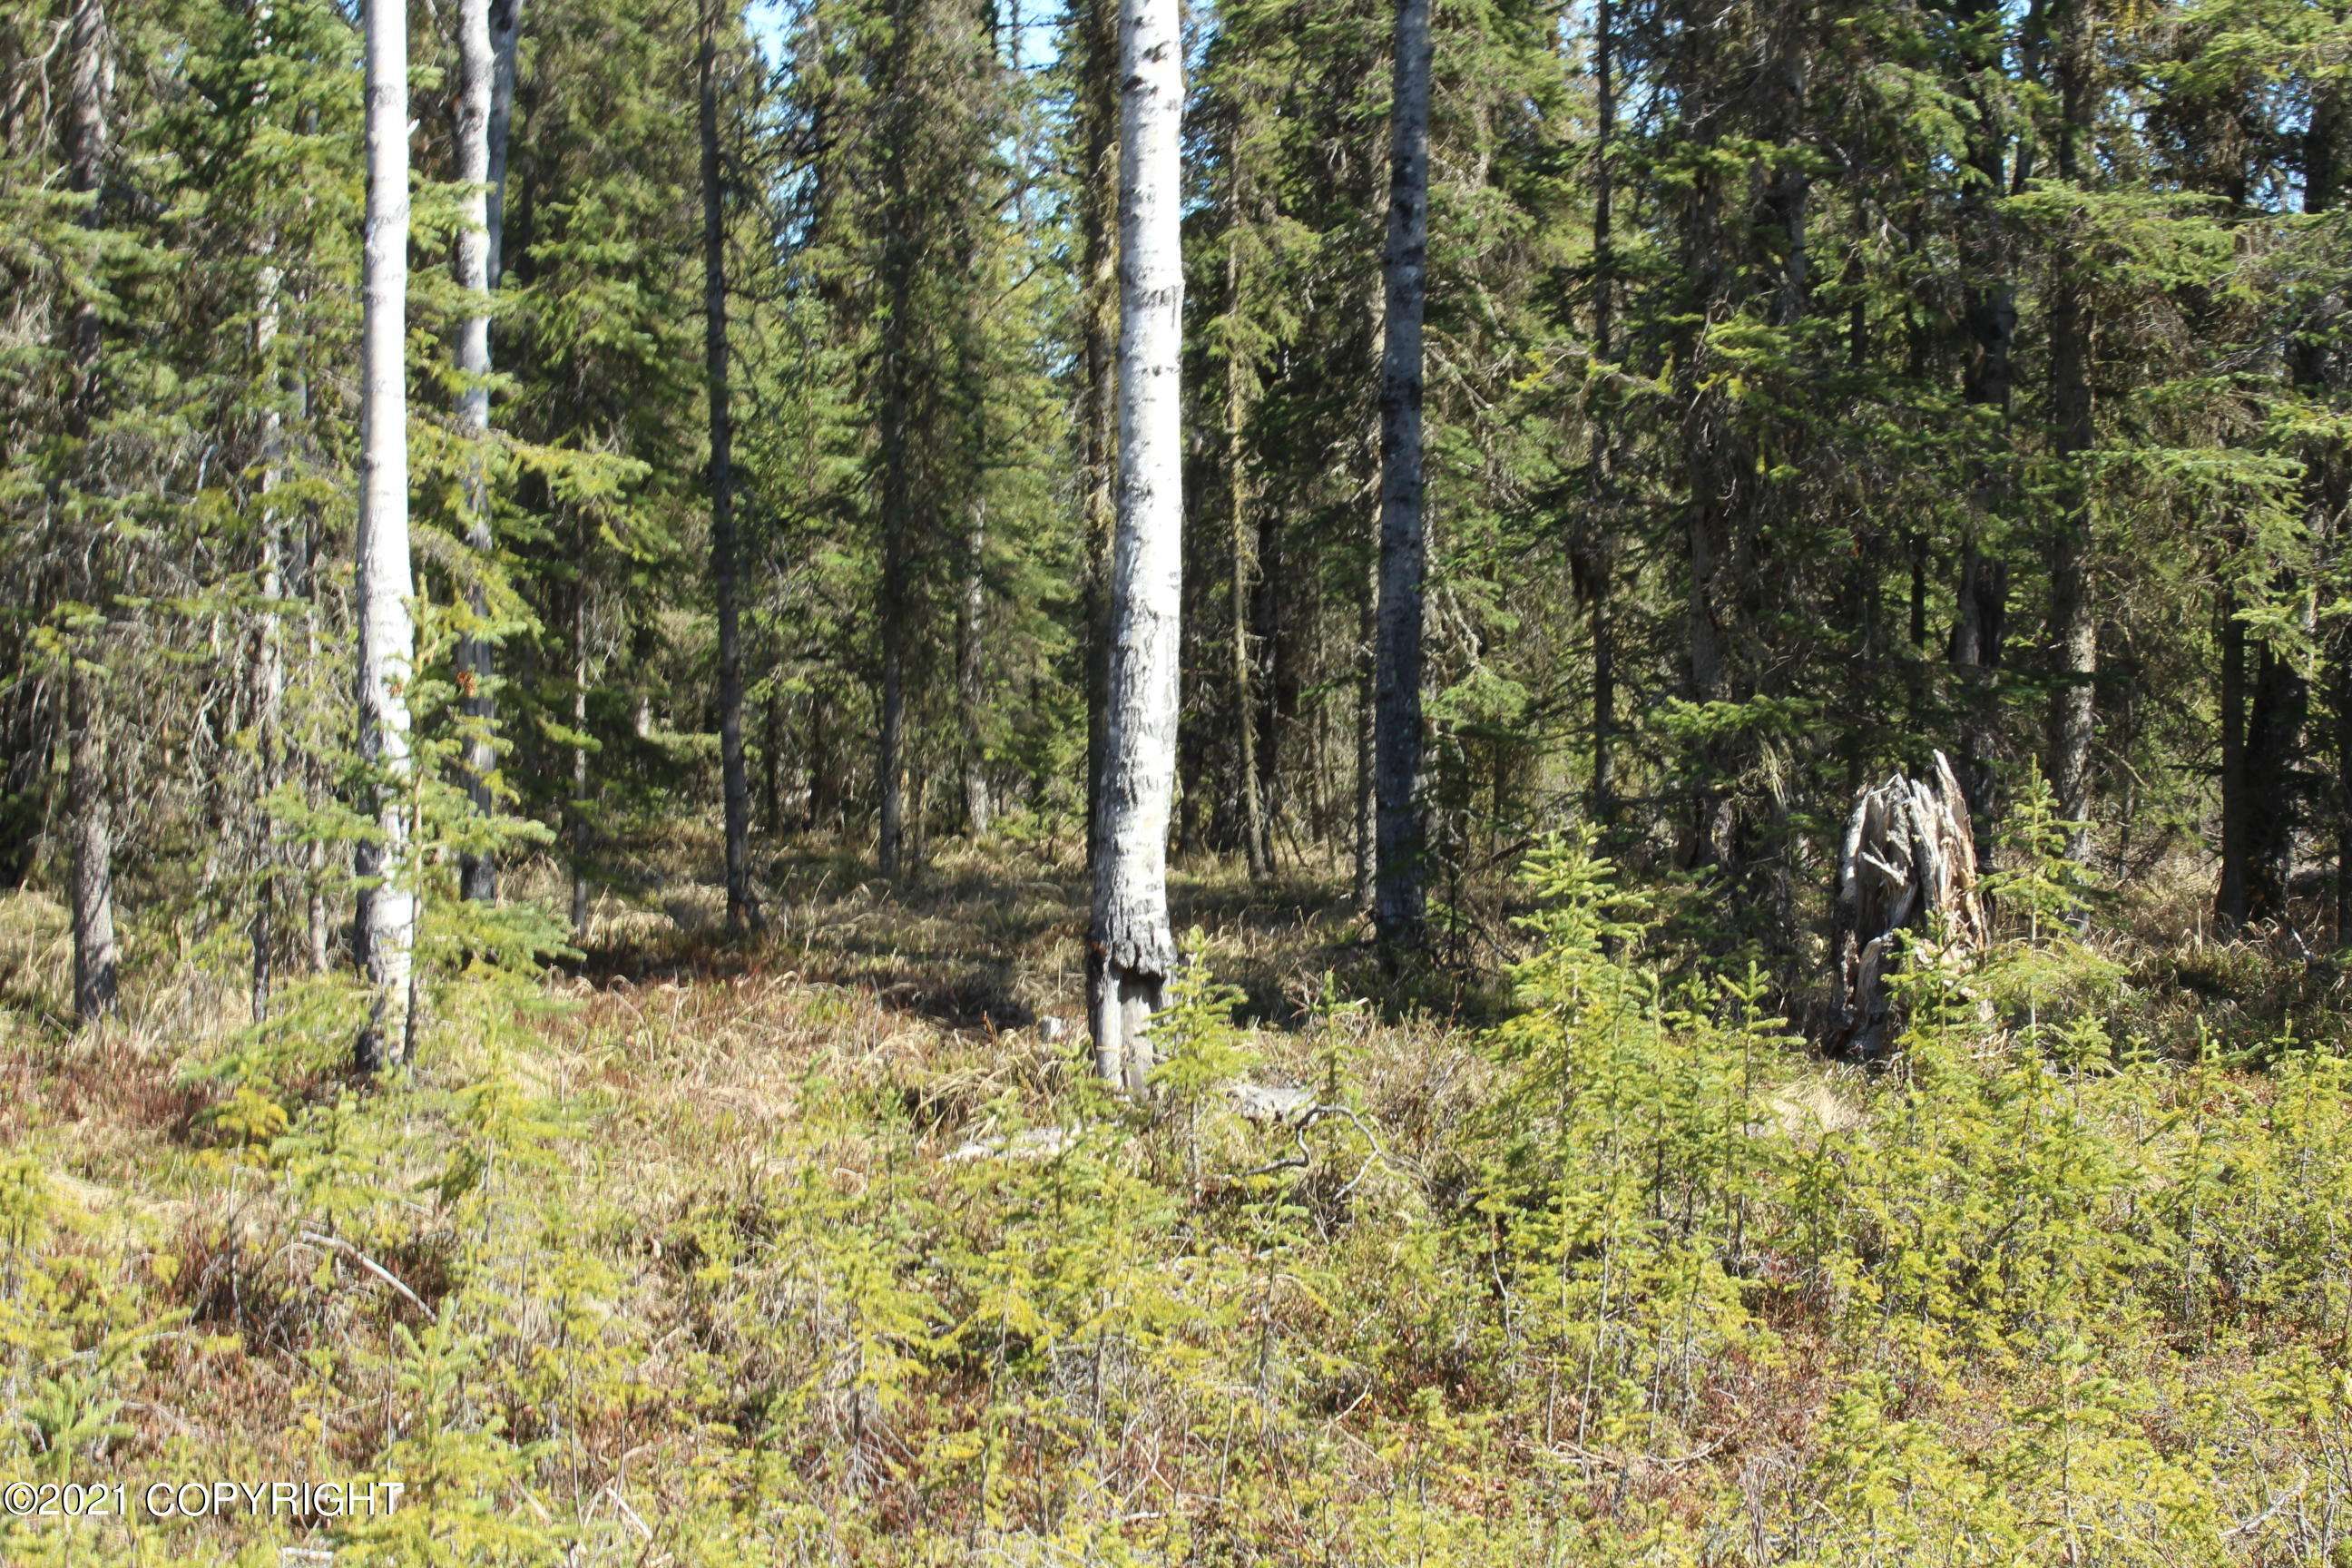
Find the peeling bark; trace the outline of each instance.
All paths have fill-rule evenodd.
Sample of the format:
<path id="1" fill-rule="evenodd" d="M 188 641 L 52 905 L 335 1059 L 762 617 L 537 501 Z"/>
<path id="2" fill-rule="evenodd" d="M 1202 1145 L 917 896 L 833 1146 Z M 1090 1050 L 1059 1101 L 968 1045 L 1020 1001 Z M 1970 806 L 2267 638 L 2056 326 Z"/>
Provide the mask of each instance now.
<path id="1" fill-rule="evenodd" d="M 1133 1096 L 1143 1093 L 1153 1058 L 1149 1026 L 1176 958 L 1167 906 L 1165 858 L 1175 779 L 1182 555 L 1181 353 L 1182 294 L 1180 130 L 1183 99 L 1181 37 L 1178 0 L 1123 0 L 1119 28 L 1121 91 L 1118 511 L 1111 561 L 1101 850 L 1095 867 L 1091 943 L 1100 970 L 1090 1005 L 1098 1072 Z"/>

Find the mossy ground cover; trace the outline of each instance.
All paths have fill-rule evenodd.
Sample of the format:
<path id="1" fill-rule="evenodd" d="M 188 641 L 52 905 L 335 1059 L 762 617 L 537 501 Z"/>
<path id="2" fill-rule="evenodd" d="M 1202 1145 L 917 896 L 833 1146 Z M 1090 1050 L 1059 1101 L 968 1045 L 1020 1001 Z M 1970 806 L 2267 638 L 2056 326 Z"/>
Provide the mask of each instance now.
<path id="1" fill-rule="evenodd" d="M 2147 936 L 2075 939 L 2015 885 L 1993 955 L 1918 973 L 1900 1055 L 1876 1068 L 1823 1063 L 1743 972 L 1669 963 L 1656 910 L 1576 845 L 1544 853 L 1517 889 L 1515 965 L 1386 1005 L 1347 910 L 1314 875 L 1265 890 L 1215 867 L 1180 878 L 1178 920 L 1200 927 L 1150 1108 L 1107 1100 L 1084 1069 L 1077 868 L 1034 847 L 946 855 L 896 894 L 820 847 L 772 867 L 791 927 L 740 944 L 718 937 L 696 844 L 602 903 L 589 952 L 529 984 L 485 973 L 441 987 L 420 1068 L 363 1094 L 341 1071 L 338 986 L 294 987 L 272 1029 L 246 1027 L 228 964 L 146 962 L 121 1024 L 79 1036 L 62 1027 L 62 916 L 29 895 L 7 901 L 0 970 L 0 1471 L 12 1479 L 127 1483 L 132 1520 L 0 1520 L 5 1563 L 2352 1563 L 2352 1071 L 2320 1008 L 2203 1005 L 2194 987 L 2326 989 L 2251 948 L 2163 963 Z M 145 1484 L 211 1479 L 403 1481 L 395 1511 L 359 1520 L 137 1518 Z M 1243 1118 L 1227 1083 L 1301 1086 L 1319 1109 L 1302 1127 Z"/>

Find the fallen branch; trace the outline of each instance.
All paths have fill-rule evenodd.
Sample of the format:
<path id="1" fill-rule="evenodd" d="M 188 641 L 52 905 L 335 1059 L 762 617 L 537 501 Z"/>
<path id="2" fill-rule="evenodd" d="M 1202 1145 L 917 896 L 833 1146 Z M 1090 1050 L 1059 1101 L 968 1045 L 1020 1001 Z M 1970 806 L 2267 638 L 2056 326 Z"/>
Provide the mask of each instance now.
<path id="1" fill-rule="evenodd" d="M 390 1287 L 427 1316 L 433 1316 L 432 1309 L 406 1284 L 351 1244 L 339 1238 L 305 1231 L 299 1235 L 300 1243 L 341 1253 Z"/>

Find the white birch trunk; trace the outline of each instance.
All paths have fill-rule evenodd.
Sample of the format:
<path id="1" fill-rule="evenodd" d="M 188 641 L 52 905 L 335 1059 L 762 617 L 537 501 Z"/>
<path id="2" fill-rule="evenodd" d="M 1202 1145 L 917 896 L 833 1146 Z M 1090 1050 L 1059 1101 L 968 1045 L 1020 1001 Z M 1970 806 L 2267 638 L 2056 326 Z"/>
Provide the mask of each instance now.
<path id="1" fill-rule="evenodd" d="M 468 312 L 457 327 L 457 359 L 462 380 L 457 413 L 458 436 L 470 446 L 466 490 L 468 548 L 485 563 L 494 547 L 485 444 L 490 433 L 490 305 L 499 269 L 506 135 L 510 111 L 520 0 L 462 0 L 459 22 L 459 91 L 457 132 L 457 179 L 464 187 L 455 257 L 455 281 L 469 295 Z M 464 689 L 464 779 L 475 810 L 486 816 L 493 810 L 491 776 L 496 767 L 493 651 L 489 639 L 478 627 L 462 638 L 457 658 Z M 486 902 L 496 898 L 497 865 L 488 853 L 468 853 L 460 866 L 463 897 Z M 470 612 L 478 618 L 487 615 L 487 595 L 478 581 L 468 593 Z"/>
<path id="2" fill-rule="evenodd" d="M 259 867 L 251 933 L 251 1013 L 257 1024 L 268 1018 L 274 980 L 275 917 L 279 884 L 279 854 L 271 798 L 279 782 L 282 762 L 282 716 L 285 689 L 282 613 L 285 592 L 285 515 L 276 498 L 284 460 L 283 414 L 278 401 L 281 389 L 275 361 L 280 321 L 281 273 L 273 259 L 262 268 L 254 337 L 256 360 L 268 392 L 259 429 L 261 521 L 257 585 L 261 605 L 256 626 L 253 691 L 257 741 L 257 846 Z M 275 252 L 274 237 L 266 246 Z"/>
<path id="3" fill-rule="evenodd" d="M 274 231 L 264 238 L 254 336 L 254 357 L 258 378 L 267 390 L 259 421 L 260 546 L 257 574 L 261 607 L 256 621 L 252 699 L 257 742 L 256 849 L 258 865 L 251 932 L 250 1011 L 257 1024 L 268 1018 L 274 981 L 277 905 L 280 882 L 279 854 L 271 797 L 280 780 L 282 763 L 282 714 L 285 689 L 282 607 L 286 586 L 285 513 L 276 499 L 284 462 L 283 381 L 277 363 L 283 276 L 277 261 L 278 238 Z M 256 7 L 256 52 L 266 58 L 274 47 L 272 5 L 262 0 Z M 256 110 L 265 110 L 269 100 L 265 79 L 256 92 Z"/>
<path id="4" fill-rule="evenodd" d="M 1100 971 L 1090 1009 L 1099 1072 L 1139 1095 L 1153 1060 L 1147 1029 L 1176 957 L 1167 909 L 1165 851 L 1175 779 L 1181 566 L 1180 351 L 1181 333 L 1180 134 L 1183 91 L 1180 0 L 1123 0 L 1120 15 L 1120 327 L 1118 352 L 1118 433 L 1117 515 L 1111 563 L 1102 848 L 1095 868 L 1092 938 Z"/>
<path id="5" fill-rule="evenodd" d="M 353 935 L 358 957 L 374 994 L 355 1052 L 362 1072 L 407 1058 L 412 1049 L 413 954 L 417 903 L 410 861 L 411 747 L 406 691 L 415 658 L 404 356 L 409 216 L 409 108 L 405 0 L 368 0 L 365 6 L 367 194 L 364 235 L 361 487 L 356 547 L 359 748 L 373 789 L 379 841 L 362 841 L 354 858 L 361 888 Z"/>

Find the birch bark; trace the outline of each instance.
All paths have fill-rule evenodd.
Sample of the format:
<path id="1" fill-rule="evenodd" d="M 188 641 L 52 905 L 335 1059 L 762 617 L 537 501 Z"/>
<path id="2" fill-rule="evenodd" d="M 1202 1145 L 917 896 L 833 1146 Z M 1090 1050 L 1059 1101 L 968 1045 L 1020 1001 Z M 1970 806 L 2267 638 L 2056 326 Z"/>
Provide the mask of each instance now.
<path id="1" fill-rule="evenodd" d="M 408 1059 L 413 1050 L 413 951 L 418 905 L 409 865 L 413 772 L 407 689 L 415 658 L 414 593 L 409 532 L 404 349 L 409 214 L 409 102 L 405 0 L 367 0 L 365 7 L 365 130 L 367 183 L 364 232 L 361 487 L 356 547 L 359 751 L 369 778 L 376 835 L 358 845 L 354 861 L 360 887 L 353 942 L 373 994 L 354 1053 L 362 1073 Z"/>
<path id="2" fill-rule="evenodd" d="M 1178 712 L 1181 552 L 1180 352 L 1181 334 L 1180 134 L 1183 90 L 1179 0 L 1122 0 L 1119 26 L 1121 93 L 1117 517 L 1111 554 L 1102 840 L 1094 873 L 1092 943 L 1099 968 L 1091 1010 L 1098 1071 L 1134 1096 L 1142 1093 L 1153 1058 L 1148 1030 L 1176 955 L 1167 910 L 1165 855 L 1174 783 Z"/>
<path id="3" fill-rule="evenodd" d="M 459 99 L 457 131 L 457 178 L 464 189 L 454 264 L 456 282 L 468 296 L 468 310 L 457 328 L 457 360 L 461 377 L 457 421 L 460 437 L 471 448 L 466 481 L 467 538 L 478 566 L 494 550 L 487 457 L 483 447 L 490 434 L 491 302 L 499 272 L 507 134 L 510 120 L 520 0 L 462 0 L 459 21 Z M 478 626 L 461 639 L 457 658 L 463 689 L 465 784 L 476 812 L 486 816 L 493 810 L 491 776 L 498 763 L 492 736 L 496 717 L 492 643 Z M 487 902 L 497 896 L 497 865 L 488 852 L 468 852 L 460 860 L 461 896 Z M 469 606 L 478 622 L 488 615 L 487 596 L 478 580 L 468 590 Z"/>

